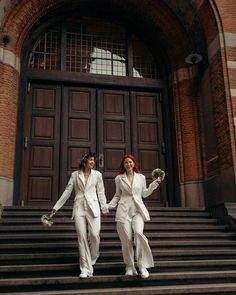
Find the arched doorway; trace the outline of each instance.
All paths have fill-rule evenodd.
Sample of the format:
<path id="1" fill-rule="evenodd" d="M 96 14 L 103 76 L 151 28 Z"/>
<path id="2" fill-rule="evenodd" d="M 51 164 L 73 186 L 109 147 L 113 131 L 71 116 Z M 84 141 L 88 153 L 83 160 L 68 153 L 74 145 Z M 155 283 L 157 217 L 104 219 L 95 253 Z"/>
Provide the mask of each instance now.
<path id="1" fill-rule="evenodd" d="M 103 173 L 108 200 L 112 197 L 114 192 L 114 178 L 123 154 L 132 153 L 137 158 L 142 172 L 146 175 L 148 182 L 151 182 L 151 171 L 158 166 L 167 171 L 168 178 L 161 188 L 154 193 L 150 199 L 158 205 L 175 204 L 173 189 L 171 185 L 171 168 L 166 165 L 171 160 L 166 158 L 166 140 L 170 142 L 169 134 L 165 132 L 168 128 L 168 113 L 163 114 L 163 109 L 167 110 L 167 101 L 163 102 L 163 80 L 160 79 L 161 71 L 157 66 L 157 62 L 141 40 L 123 26 L 109 20 L 91 17 L 77 16 L 65 21 L 60 21 L 48 27 L 39 33 L 25 55 L 25 73 L 22 84 L 27 85 L 24 106 L 24 145 L 21 186 L 21 202 L 28 205 L 51 204 L 55 202 L 64 188 L 71 172 L 77 169 L 78 159 L 89 150 L 95 151 L 98 156 L 97 169 Z"/>

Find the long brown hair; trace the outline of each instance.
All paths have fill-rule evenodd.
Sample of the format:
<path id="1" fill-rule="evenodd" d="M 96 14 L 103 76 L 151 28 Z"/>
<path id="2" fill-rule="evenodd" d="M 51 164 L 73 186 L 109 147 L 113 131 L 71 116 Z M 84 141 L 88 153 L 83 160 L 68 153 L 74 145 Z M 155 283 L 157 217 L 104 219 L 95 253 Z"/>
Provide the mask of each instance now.
<path id="1" fill-rule="evenodd" d="M 140 173 L 140 171 L 136 160 L 133 155 L 127 154 L 129 155 L 124 155 L 124 157 L 122 159 L 121 164 L 120 164 L 118 173 L 117 173 L 118 175 L 121 174 L 125 173 L 126 171 L 124 167 L 124 162 L 127 158 L 131 159 L 134 163 L 134 167 L 133 168 L 134 172 L 139 173 Z"/>

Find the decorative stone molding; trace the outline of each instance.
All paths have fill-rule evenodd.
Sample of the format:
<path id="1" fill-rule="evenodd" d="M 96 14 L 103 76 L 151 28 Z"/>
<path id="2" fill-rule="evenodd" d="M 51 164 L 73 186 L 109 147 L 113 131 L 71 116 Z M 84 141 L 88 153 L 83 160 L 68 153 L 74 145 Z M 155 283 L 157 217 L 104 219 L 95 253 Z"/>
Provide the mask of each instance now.
<path id="1" fill-rule="evenodd" d="M 221 48 L 228 47 L 235 47 L 236 45 L 236 34 L 234 33 L 225 32 L 217 35 L 216 37 L 211 43 L 208 47 L 208 56 L 210 60 Z"/>
<path id="2" fill-rule="evenodd" d="M 172 85 L 179 84 L 177 83 L 185 80 L 189 80 L 192 79 L 197 76 L 197 70 L 195 66 L 194 65 L 190 65 L 192 66 L 181 68 L 180 68 L 176 71 L 171 74 L 170 80 L 170 84 Z"/>
<path id="3" fill-rule="evenodd" d="M 236 89 L 230 89 L 230 92 L 231 96 L 236 97 Z"/>
<path id="4" fill-rule="evenodd" d="M 11 66 L 19 72 L 20 72 L 20 59 L 15 54 L 8 50 L 4 48 L 0 48 L 0 62 L 7 64 Z"/>
<path id="5" fill-rule="evenodd" d="M 12 3 L 12 0 L 1 0 L 0 3 L 0 24 L 1 24 L 5 16 L 6 12 Z"/>
<path id="6" fill-rule="evenodd" d="M 227 67 L 230 69 L 236 69 L 236 61 L 227 61 Z"/>
<path id="7" fill-rule="evenodd" d="M 187 182 L 180 185 L 180 198 L 181 202 L 180 206 L 182 207 L 197 208 L 203 208 L 205 204 L 204 203 L 204 194 L 203 183 L 201 182 Z"/>
<path id="8" fill-rule="evenodd" d="M 13 203 L 13 180 L 5 177 L 0 177 L 0 192 L 1 206 L 11 206 Z"/>

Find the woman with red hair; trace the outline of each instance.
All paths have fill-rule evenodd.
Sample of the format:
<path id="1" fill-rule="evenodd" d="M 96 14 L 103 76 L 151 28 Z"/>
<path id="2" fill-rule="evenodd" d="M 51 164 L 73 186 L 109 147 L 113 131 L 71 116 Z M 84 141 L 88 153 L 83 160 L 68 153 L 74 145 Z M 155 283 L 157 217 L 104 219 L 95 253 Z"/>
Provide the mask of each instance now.
<path id="1" fill-rule="evenodd" d="M 126 265 L 126 270 L 125 275 L 137 275 L 137 271 L 135 267 L 134 258 L 133 239 L 132 237 L 134 232 L 134 243 L 136 247 L 135 252 L 135 256 L 140 273 L 142 278 L 146 278 L 149 277 L 149 273 L 147 269 L 154 266 L 153 257 L 146 237 L 143 233 L 144 226 L 144 222 L 150 220 L 150 217 L 147 209 L 144 204 L 142 199 L 148 196 L 159 186 L 161 179 L 154 180 L 147 189 L 145 176 L 141 174 L 134 156 L 130 155 L 125 155 L 121 162 L 118 174 L 115 179 L 116 191 L 114 196 L 108 205 L 109 210 L 117 207 L 116 215 L 115 219 L 117 223 L 117 231 L 121 241 L 123 258 L 124 262 Z"/>

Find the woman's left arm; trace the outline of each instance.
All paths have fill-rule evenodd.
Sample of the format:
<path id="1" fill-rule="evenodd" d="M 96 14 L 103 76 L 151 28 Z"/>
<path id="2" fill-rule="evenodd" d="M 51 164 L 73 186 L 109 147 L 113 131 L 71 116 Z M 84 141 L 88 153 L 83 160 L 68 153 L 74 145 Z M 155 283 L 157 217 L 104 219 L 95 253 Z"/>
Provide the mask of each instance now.
<path id="1" fill-rule="evenodd" d="M 142 189 L 142 197 L 145 198 L 152 194 L 152 193 L 159 185 L 161 183 L 157 180 L 155 180 L 149 184 L 148 189 L 146 183 L 146 178 L 143 174 Z"/>

